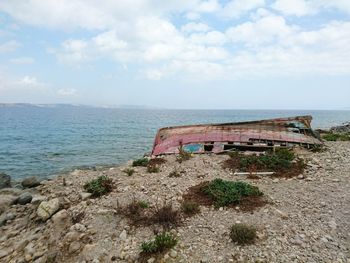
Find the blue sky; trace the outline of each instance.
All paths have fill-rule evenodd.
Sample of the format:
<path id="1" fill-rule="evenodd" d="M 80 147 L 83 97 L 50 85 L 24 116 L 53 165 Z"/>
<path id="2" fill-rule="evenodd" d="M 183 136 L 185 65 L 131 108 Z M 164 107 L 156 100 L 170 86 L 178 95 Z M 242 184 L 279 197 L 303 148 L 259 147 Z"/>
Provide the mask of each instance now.
<path id="1" fill-rule="evenodd" d="M 134 0 L 103 1 L 91 0 L 0 0 L 0 102 L 59 103 L 73 103 L 103 106 L 120 105 L 146 105 L 165 108 L 210 109 L 350 109 L 350 0 L 326 0 L 176 0 L 160 1 Z"/>

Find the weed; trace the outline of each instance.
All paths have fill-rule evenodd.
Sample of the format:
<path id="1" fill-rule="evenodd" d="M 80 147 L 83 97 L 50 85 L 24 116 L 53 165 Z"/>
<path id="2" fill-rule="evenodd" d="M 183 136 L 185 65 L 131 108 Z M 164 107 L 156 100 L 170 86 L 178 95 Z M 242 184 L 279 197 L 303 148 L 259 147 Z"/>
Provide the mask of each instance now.
<path id="1" fill-rule="evenodd" d="M 185 200 L 181 205 L 181 209 L 185 215 L 186 214 L 188 216 L 192 216 L 198 213 L 200 213 L 200 207 L 198 203 L 196 202 L 191 201 L 187 201 Z"/>
<path id="2" fill-rule="evenodd" d="M 158 166 L 162 164 L 166 163 L 166 160 L 162 158 L 156 157 L 158 158 L 153 158 L 149 160 L 148 165 L 155 166 L 153 165 L 158 165 Z"/>
<path id="3" fill-rule="evenodd" d="M 181 172 L 180 174 L 177 170 L 173 170 L 175 171 L 170 172 L 168 177 L 177 177 L 175 178 L 180 177 L 181 177 Z"/>
<path id="4" fill-rule="evenodd" d="M 145 254 L 150 254 L 161 253 L 166 251 L 174 247 L 178 242 L 177 238 L 171 234 L 166 232 L 163 232 L 155 236 L 154 240 L 146 242 L 143 242 L 141 245 L 142 252 Z"/>
<path id="5" fill-rule="evenodd" d="M 246 225 L 247 224 L 235 224 L 231 227 L 230 232 L 230 237 L 232 241 L 238 243 L 236 244 L 243 245 L 250 244 L 254 243 L 254 242 L 256 238 L 256 230 L 254 227 Z"/>
<path id="6" fill-rule="evenodd" d="M 135 170 L 131 168 L 127 168 L 122 171 L 128 175 L 128 176 L 132 176 L 135 172 Z"/>
<path id="7" fill-rule="evenodd" d="M 181 219 L 179 211 L 174 209 L 172 205 L 173 204 L 167 204 L 165 202 L 163 206 L 159 208 L 157 207 L 154 213 L 150 218 L 150 223 L 154 224 L 157 223 L 164 226 L 165 227 L 169 227 L 172 225 L 174 226 L 179 225 Z"/>
<path id="8" fill-rule="evenodd" d="M 160 171 L 159 167 L 155 165 L 148 165 L 147 168 L 147 172 L 150 173 L 159 173 Z"/>
<path id="9" fill-rule="evenodd" d="M 179 153 L 176 157 L 176 160 L 180 163 L 184 162 L 182 161 L 186 161 L 188 160 L 192 157 L 191 153 L 184 150 L 182 146 L 180 146 L 179 149 Z"/>
<path id="10" fill-rule="evenodd" d="M 149 161 L 147 158 L 141 158 L 133 161 L 132 166 L 136 167 L 137 166 L 141 166 L 146 167 L 148 165 Z"/>
<path id="11" fill-rule="evenodd" d="M 238 204 L 241 200 L 242 197 L 253 196 L 262 196 L 263 194 L 258 187 L 249 184 L 244 182 L 238 181 L 235 182 L 231 181 L 225 181 L 221 179 L 215 179 L 204 186 L 201 190 L 204 194 L 208 195 L 213 200 L 216 207 L 226 206 L 232 204 Z"/>
<path id="12" fill-rule="evenodd" d="M 140 207 L 143 209 L 149 208 L 149 203 L 145 201 L 138 201 L 139 208 Z"/>
<path id="13" fill-rule="evenodd" d="M 322 136 L 323 139 L 327 141 L 349 141 L 350 139 L 350 133 L 327 133 Z"/>
<path id="14" fill-rule="evenodd" d="M 94 179 L 88 182 L 84 185 L 84 189 L 88 192 L 92 194 L 93 197 L 98 197 L 108 193 L 112 191 L 113 187 L 113 183 L 112 179 L 111 179 L 106 176 L 101 176 L 96 179 Z"/>

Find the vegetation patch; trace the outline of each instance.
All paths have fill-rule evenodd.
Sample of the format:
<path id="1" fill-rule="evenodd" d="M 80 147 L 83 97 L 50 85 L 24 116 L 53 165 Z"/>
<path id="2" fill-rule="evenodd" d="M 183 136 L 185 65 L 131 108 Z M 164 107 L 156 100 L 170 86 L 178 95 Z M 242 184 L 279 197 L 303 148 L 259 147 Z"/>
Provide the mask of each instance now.
<path id="1" fill-rule="evenodd" d="M 176 170 L 173 170 L 173 171 L 169 173 L 168 177 L 173 177 L 178 178 L 176 177 L 181 177 L 181 173 Z"/>
<path id="2" fill-rule="evenodd" d="M 242 245 L 253 244 L 255 241 L 257 236 L 256 234 L 256 230 L 254 227 L 244 224 L 235 224 L 231 227 L 230 232 L 230 237 L 232 241 L 240 245 Z"/>
<path id="3" fill-rule="evenodd" d="M 93 197 L 98 197 L 106 194 L 112 191 L 113 187 L 113 183 L 112 179 L 111 179 L 106 176 L 101 176 L 96 179 L 94 179 L 88 182 L 84 185 L 84 189 L 88 192 L 92 194 Z"/>
<path id="4" fill-rule="evenodd" d="M 180 224 L 181 220 L 181 216 L 179 211 L 173 208 L 172 204 L 168 204 L 164 203 L 164 205 L 158 208 L 158 206 L 156 209 L 153 214 L 150 218 L 150 220 L 149 220 L 151 224 L 155 224 L 156 223 L 161 225 L 166 228 L 170 228 L 172 226 L 177 226 Z"/>
<path id="5" fill-rule="evenodd" d="M 350 141 L 350 133 L 334 133 L 330 132 L 322 135 L 322 139 L 326 140 L 327 141 Z"/>
<path id="6" fill-rule="evenodd" d="M 189 188 L 187 192 L 183 197 L 184 201 L 190 201 L 195 202 L 201 205 L 209 206 L 214 205 L 216 208 L 224 206 L 230 206 L 228 207 L 239 206 L 241 212 L 250 212 L 267 204 L 267 200 L 263 197 L 263 193 L 256 187 L 244 182 L 238 181 L 225 181 L 221 179 L 216 179 L 210 182 L 204 182 L 198 185 Z"/>
<path id="7" fill-rule="evenodd" d="M 157 157 L 157 158 L 150 159 L 148 163 L 148 165 L 153 166 L 159 166 L 167 162 L 166 161 L 166 160 L 162 158 Z"/>
<path id="8" fill-rule="evenodd" d="M 158 258 L 161 258 L 163 254 L 170 250 L 171 248 L 175 247 L 178 242 L 177 238 L 173 235 L 170 233 L 166 232 L 162 232 L 162 233 L 156 235 L 153 240 L 144 242 L 142 242 L 141 247 L 142 252 L 141 252 L 140 256 L 141 262 L 147 262 L 147 260 L 150 256 Z"/>
<path id="9" fill-rule="evenodd" d="M 183 147 L 179 147 L 179 153 L 176 157 L 177 162 L 182 163 L 183 161 L 187 161 L 188 160 L 192 157 L 191 153 L 184 150 Z"/>
<path id="10" fill-rule="evenodd" d="M 132 166 L 136 167 L 137 166 L 141 166 L 146 167 L 148 165 L 149 161 L 147 158 L 141 158 L 133 161 Z"/>
<path id="11" fill-rule="evenodd" d="M 293 177 L 303 173 L 305 165 L 302 159 L 298 159 L 294 152 L 288 149 L 283 148 L 279 148 L 274 151 L 270 151 L 265 154 L 257 155 L 256 154 L 250 155 L 245 155 L 238 152 L 233 152 L 229 153 L 230 158 L 223 163 L 223 167 L 230 169 L 234 171 L 247 172 L 275 172 L 275 176 Z"/>
<path id="12" fill-rule="evenodd" d="M 137 200 L 134 198 L 131 203 L 130 203 L 124 207 L 122 207 L 118 205 L 117 209 L 119 214 L 121 214 L 127 217 L 133 225 L 142 225 L 149 220 L 145 210 L 150 206 L 147 202 Z"/>
<path id="13" fill-rule="evenodd" d="M 185 200 L 185 201 L 182 202 L 181 207 L 182 212 L 187 216 L 192 216 L 196 214 L 200 213 L 200 206 L 197 202 Z"/>
<path id="14" fill-rule="evenodd" d="M 158 173 L 160 172 L 160 168 L 156 165 L 148 165 L 147 168 L 147 172 L 150 173 Z"/>
<path id="15" fill-rule="evenodd" d="M 132 176 L 135 172 L 135 170 L 131 168 L 127 168 L 122 171 L 129 176 Z"/>

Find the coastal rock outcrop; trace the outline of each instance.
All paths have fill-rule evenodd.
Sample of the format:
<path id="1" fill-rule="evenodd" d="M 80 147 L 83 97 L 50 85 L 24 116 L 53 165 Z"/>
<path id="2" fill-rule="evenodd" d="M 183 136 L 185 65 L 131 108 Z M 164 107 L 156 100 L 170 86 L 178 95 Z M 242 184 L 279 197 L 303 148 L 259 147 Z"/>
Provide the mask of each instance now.
<path id="1" fill-rule="evenodd" d="M 8 175 L 4 173 L 0 173 L 0 189 L 4 188 L 11 187 L 11 177 Z"/>
<path id="2" fill-rule="evenodd" d="M 47 220 L 54 214 L 59 210 L 59 200 L 58 198 L 54 198 L 54 199 L 47 201 L 45 201 L 41 202 L 37 209 L 37 215 L 41 220 L 45 221 Z"/>
<path id="3" fill-rule="evenodd" d="M 23 183 L 21 183 L 24 188 L 32 188 L 40 185 L 40 181 L 38 177 L 34 176 L 26 178 L 21 182 Z"/>

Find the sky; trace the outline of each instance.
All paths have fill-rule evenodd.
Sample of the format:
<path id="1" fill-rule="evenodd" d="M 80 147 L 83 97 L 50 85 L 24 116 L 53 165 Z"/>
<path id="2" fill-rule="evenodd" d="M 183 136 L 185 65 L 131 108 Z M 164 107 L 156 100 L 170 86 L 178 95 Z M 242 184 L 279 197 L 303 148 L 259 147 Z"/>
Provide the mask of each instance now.
<path id="1" fill-rule="evenodd" d="M 171 0 L 8 0 L 0 0 L 0 103 L 68 103 L 101 106 L 126 105 L 145 105 L 162 108 L 215 109 L 350 109 L 350 0 Z"/>

